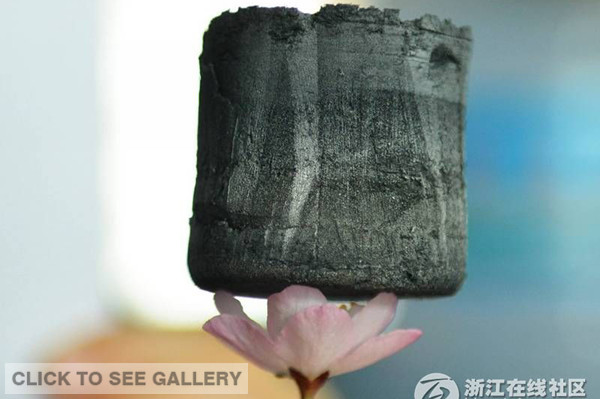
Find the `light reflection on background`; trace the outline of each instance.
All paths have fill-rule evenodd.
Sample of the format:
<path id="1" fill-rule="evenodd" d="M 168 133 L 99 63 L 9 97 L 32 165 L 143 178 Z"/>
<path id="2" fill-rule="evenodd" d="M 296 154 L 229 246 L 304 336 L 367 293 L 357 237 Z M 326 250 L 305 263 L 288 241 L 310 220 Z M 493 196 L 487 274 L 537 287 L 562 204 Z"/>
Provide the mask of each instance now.
<path id="1" fill-rule="evenodd" d="M 106 223 L 104 261 L 109 299 L 118 308 L 125 307 L 135 317 L 146 322 L 176 325 L 196 325 L 216 312 L 210 293 L 200 291 L 193 285 L 186 267 L 186 257 L 192 197 L 195 179 L 196 134 L 198 115 L 199 67 L 197 60 L 202 48 L 202 36 L 212 18 L 229 8 L 254 5 L 255 1 L 226 1 L 214 2 L 191 0 L 166 1 L 156 0 L 112 1 L 101 2 L 100 22 L 102 39 L 99 63 L 103 145 L 102 149 L 101 184 Z M 265 307 L 262 300 L 246 299 L 244 304 L 250 315 L 265 318 Z M 289 2 L 307 13 L 318 10 L 320 2 L 313 0 Z M 258 1 L 263 6 L 285 5 L 286 1 Z"/>

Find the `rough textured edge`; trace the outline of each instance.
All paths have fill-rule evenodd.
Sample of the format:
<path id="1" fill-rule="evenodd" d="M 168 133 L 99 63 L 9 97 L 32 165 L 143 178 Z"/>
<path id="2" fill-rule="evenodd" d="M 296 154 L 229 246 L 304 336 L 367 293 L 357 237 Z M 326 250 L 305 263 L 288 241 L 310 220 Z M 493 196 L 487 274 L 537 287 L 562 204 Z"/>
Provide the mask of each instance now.
<path id="1" fill-rule="evenodd" d="M 318 287 L 328 298 L 341 300 L 358 299 L 367 299 L 381 292 L 392 292 L 401 298 L 429 298 L 451 296 L 457 293 L 465 282 L 466 273 L 457 274 L 453 272 L 435 277 L 437 283 L 434 289 L 431 288 L 431 281 L 421 281 L 421 284 L 414 284 L 418 280 L 411 274 L 394 275 L 391 280 L 387 279 L 386 272 L 379 267 L 363 265 L 358 269 L 332 270 L 316 270 L 299 265 L 273 264 L 269 267 L 261 270 L 259 278 L 254 268 L 240 268 L 227 262 L 221 262 L 216 258 L 208 257 L 201 260 L 203 264 L 211 265 L 210 271 L 205 269 L 201 279 L 192 272 L 192 279 L 197 286 L 205 290 L 214 292 L 225 288 L 230 292 L 236 295 L 261 298 L 276 293 L 293 284 L 298 284 Z M 387 283 L 372 280 L 374 272 L 385 279 Z M 324 279 L 329 283 L 322 284 L 323 277 L 332 277 Z M 269 272 L 267 277 L 261 274 L 265 271 Z M 347 289 L 349 285 L 353 286 L 351 290 Z M 318 279 L 320 284 L 314 284 Z M 252 280 L 252 284 L 247 283 Z"/>
<path id="2" fill-rule="evenodd" d="M 460 276 L 452 273 L 450 278 L 442 279 L 446 282 L 432 291 L 428 285 L 426 289 L 413 286 L 416 277 L 409 275 L 405 278 L 401 276 L 395 276 L 401 279 L 391 286 L 378 284 L 373 292 L 372 276 L 377 267 L 363 265 L 358 277 L 356 270 L 315 270 L 302 264 L 291 265 L 281 264 L 272 264 L 275 271 L 266 278 L 261 274 L 265 269 L 258 269 L 251 267 L 242 269 L 228 262 L 219 262 L 218 257 L 209 257 L 201 263 L 212 265 L 213 273 L 204 269 L 201 281 L 195 281 L 199 287 L 210 290 L 220 289 L 225 286 L 238 294 L 263 297 L 266 293 L 275 292 L 292 283 L 304 283 L 313 286 L 315 279 L 320 280 L 319 274 L 335 273 L 336 282 L 320 288 L 329 295 L 344 298 L 350 296 L 366 297 L 382 290 L 391 290 L 404 297 L 426 297 L 452 295 L 460 288 L 464 279 L 464 264 Z M 268 34 L 277 39 L 287 41 L 292 34 L 310 26 L 319 25 L 327 27 L 328 23 L 334 26 L 346 22 L 351 28 L 360 30 L 363 26 L 368 30 L 382 26 L 401 26 L 401 31 L 408 30 L 409 34 L 429 38 L 439 36 L 444 36 L 461 46 L 469 46 L 470 38 L 455 36 L 470 32 L 468 28 L 457 28 L 447 20 L 442 22 L 439 18 L 429 15 L 410 21 L 400 21 L 398 10 L 383 10 L 346 5 L 324 6 L 318 13 L 312 14 L 303 13 L 294 8 L 277 7 L 273 8 L 250 7 L 240 9 L 236 12 L 226 12 L 212 21 L 210 34 L 220 37 L 225 41 L 230 33 L 234 36 L 243 29 L 263 29 L 262 23 L 269 27 Z M 347 293 L 348 281 L 355 288 L 352 294 Z M 253 287 L 248 287 L 248 281 L 254 281 Z M 437 37 L 436 40 L 446 40 L 446 38 Z M 246 271 L 240 275 L 240 270 Z M 385 269 L 380 272 L 385 275 Z"/>
<path id="3" fill-rule="evenodd" d="M 456 26 L 448 19 L 442 20 L 434 15 L 428 14 L 413 20 L 401 20 L 399 9 L 380 9 L 373 7 L 362 8 L 358 5 L 344 4 L 331 5 L 327 4 L 314 14 L 304 13 L 295 8 L 281 7 L 270 8 L 257 6 L 240 8 L 235 12 L 226 11 L 212 20 L 210 29 L 234 17 L 239 24 L 241 19 L 254 23 L 262 21 L 277 15 L 316 21 L 321 23 L 348 22 L 370 23 L 380 25 L 403 25 L 425 31 L 446 35 L 465 40 L 472 41 L 471 27 L 467 26 Z"/>

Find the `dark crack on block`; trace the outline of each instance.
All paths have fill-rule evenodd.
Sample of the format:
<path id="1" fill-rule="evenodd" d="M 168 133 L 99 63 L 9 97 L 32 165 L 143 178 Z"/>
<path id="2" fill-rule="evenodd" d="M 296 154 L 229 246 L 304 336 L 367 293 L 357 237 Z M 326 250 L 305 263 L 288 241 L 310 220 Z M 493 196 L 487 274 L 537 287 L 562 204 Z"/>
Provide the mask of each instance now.
<path id="1" fill-rule="evenodd" d="M 210 290 L 224 289 L 239 295 L 265 296 L 294 283 L 313 286 L 334 297 L 364 297 L 390 290 L 401 296 L 436 296 L 456 293 L 464 278 L 466 250 L 466 204 L 463 174 L 464 152 L 463 148 L 466 76 L 471 46 L 470 30 L 429 15 L 417 20 L 401 21 L 398 11 L 340 5 L 326 6 L 313 16 L 288 8 L 248 8 L 214 18 L 204 37 L 204 49 L 200 58 L 201 80 L 197 175 L 188 259 L 191 274 L 197 286 Z"/>

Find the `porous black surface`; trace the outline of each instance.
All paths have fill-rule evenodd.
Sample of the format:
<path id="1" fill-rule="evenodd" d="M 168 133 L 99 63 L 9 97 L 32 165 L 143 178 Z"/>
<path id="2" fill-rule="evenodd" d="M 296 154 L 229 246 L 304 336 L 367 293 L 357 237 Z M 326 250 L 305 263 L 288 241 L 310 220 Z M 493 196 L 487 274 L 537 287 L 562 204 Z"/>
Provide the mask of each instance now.
<path id="1" fill-rule="evenodd" d="M 466 247 L 466 206 L 463 173 L 463 132 L 465 79 L 471 44 L 470 31 L 429 15 L 414 21 L 401 21 L 397 10 L 361 9 L 353 5 L 326 6 L 313 16 L 287 8 L 246 8 L 233 13 L 226 12 L 214 19 L 204 37 L 204 49 L 200 59 L 201 79 L 197 177 L 188 258 L 191 275 L 198 286 L 210 290 L 224 289 L 239 295 L 265 296 L 294 283 L 314 286 L 334 297 L 363 297 L 390 290 L 401 296 L 432 296 L 453 294 L 464 279 Z"/>

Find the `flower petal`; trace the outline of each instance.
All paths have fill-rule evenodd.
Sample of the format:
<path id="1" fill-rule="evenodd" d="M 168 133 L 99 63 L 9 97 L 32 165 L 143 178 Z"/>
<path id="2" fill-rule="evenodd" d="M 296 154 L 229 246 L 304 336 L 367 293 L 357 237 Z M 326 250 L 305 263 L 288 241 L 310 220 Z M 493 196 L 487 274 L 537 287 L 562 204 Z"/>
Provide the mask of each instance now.
<path id="1" fill-rule="evenodd" d="M 419 330 L 411 329 L 413 330 L 395 330 L 389 333 L 377 336 L 370 339 L 360 346 L 345 356 L 336 361 L 329 370 L 331 376 L 351 372 L 366 367 L 394 354 L 416 341 L 423 333 Z"/>
<path id="2" fill-rule="evenodd" d="M 332 304 L 325 305 L 309 307 L 291 317 L 282 330 L 275 343 L 275 348 L 280 357 L 285 360 L 288 367 L 295 369 L 310 380 L 315 378 L 328 371 L 332 362 L 346 354 L 353 349 L 353 322 L 347 311 L 343 310 Z"/>
<path id="3" fill-rule="evenodd" d="M 269 338 L 264 329 L 254 322 L 246 318 L 227 314 L 223 314 L 213 318 L 203 325 L 203 329 L 219 339 L 260 367 L 276 374 L 287 374 L 288 368 L 281 358 L 277 354 L 274 349 L 274 344 Z"/>
<path id="4" fill-rule="evenodd" d="M 214 301 L 217 308 L 220 314 L 229 314 L 242 317 L 247 317 L 240 302 L 233 295 L 228 292 L 224 291 L 216 291 L 214 297 Z"/>
<path id="5" fill-rule="evenodd" d="M 293 285 L 286 288 L 282 291 L 276 294 L 269 296 L 268 301 L 268 308 L 267 329 L 271 338 L 275 339 L 291 316 L 309 307 L 321 305 L 327 303 L 326 297 L 322 294 L 320 290 L 310 287 L 297 285 Z"/>
<path id="6" fill-rule="evenodd" d="M 358 345 L 375 336 L 381 334 L 394 318 L 398 301 L 396 296 L 391 293 L 380 293 L 366 304 L 363 308 L 353 315 L 352 319 L 355 325 L 356 343 Z"/>
<path id="7" fill-rule="evenodd" d="M 365 305 L 362 305 L 355 302 L 353 302 L 350 304 L 350 308 L 347 310 L 352 317 L 353 317 L 357 314 L 364 309 Z"/>

